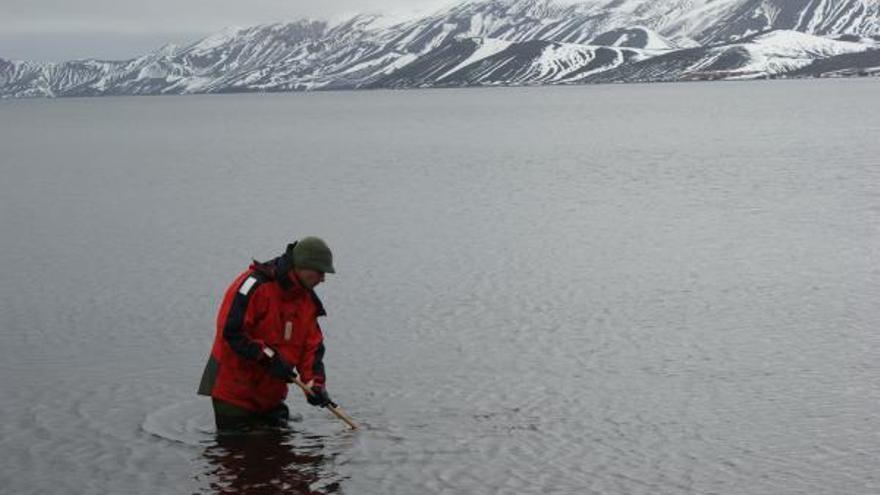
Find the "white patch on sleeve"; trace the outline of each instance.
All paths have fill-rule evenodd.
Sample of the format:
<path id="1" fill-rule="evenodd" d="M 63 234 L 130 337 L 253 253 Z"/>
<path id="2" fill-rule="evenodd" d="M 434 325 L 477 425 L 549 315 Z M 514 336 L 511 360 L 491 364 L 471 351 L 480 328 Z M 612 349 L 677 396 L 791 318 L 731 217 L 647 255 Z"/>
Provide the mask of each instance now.
<path id="1" fill-rule="evenodd" d="M 247 295 L 253 287 L 257 281 L 255 277 L 248 277 L 245 281 L 241 286 L 239 293 L 243 295 Z"/>

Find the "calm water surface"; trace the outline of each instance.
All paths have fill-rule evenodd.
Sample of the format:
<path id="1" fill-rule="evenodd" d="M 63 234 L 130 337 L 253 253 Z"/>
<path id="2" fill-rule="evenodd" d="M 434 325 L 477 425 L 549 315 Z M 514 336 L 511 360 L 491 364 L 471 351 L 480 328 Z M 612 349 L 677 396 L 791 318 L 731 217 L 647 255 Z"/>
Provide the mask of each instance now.
<path id="1" fill-rule="evenodd" d="M 301 94 L 0 101 L 0 413 L 0 492 L 14 494 L 128 493 L 563 494 L 880 494 L 880 88 L 878 80 L 854 80 Z M 216 438 L 209 403 L 194 392 L 212 340 L 215 312 L 225 286 L 251 259 L 275 256 L 290 239 L 308 234 L 322 235 L 334 246 L 338 273 L 318 289 L 325 302 L 329 391 L 366 428 L 355 433 L 292 393 L 287 403 L 302 416 L 287 433 Z"/>

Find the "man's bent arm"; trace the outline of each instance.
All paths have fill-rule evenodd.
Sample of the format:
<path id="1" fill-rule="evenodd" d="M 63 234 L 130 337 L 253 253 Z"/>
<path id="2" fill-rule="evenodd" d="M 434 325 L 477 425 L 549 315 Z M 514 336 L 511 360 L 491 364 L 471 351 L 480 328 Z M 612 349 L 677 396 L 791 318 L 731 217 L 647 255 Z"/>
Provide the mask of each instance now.
<path id="1" fill-rule="evenodd" d="M 223 337 L 235 353 L 246 359 L 254 361 L 261 359 L 264 347 L 261 342 L 249 338 L 244 331 L 246 323 L 252 322 L 256 304 L 251 300 L 258 299 L 257 290 L 265 281 L 252 274 L 245 279 L 235 296 L 224 324 Z"/>

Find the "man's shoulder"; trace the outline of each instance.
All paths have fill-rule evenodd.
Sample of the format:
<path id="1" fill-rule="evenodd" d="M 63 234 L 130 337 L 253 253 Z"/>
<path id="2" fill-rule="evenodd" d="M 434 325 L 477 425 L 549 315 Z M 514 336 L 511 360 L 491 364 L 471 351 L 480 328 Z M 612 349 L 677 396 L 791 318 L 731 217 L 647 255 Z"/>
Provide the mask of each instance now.
<path id="1" fill-rule="evenodd" d="M 256 292 L 257 290 L 272 280 L 265 274 L 251 267 L 239 274 L 229 287 L 229 292 L 234 292 L 240 295 L 249 296 Z"/>

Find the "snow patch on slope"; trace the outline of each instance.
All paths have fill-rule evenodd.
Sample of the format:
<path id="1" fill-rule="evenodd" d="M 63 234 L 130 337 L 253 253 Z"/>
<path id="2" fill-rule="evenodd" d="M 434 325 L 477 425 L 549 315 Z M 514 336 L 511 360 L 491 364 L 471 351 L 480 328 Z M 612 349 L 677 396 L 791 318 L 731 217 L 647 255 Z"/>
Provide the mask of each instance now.
<path id="1" fill-rule="evenodd" d="M 752 55 L 752 63 L 741 68 L 742 72 L 759 71 L 765 71 L 771 73 L 777 73 L 799 69 L 808 65 L 818 58 L 824 58 L 847 53 L 853 53 L 865 51 L 868 47 L 860 43 L 835 40 L 794 31 L 780 30 L 756 37 L 748 44 L 742 45 Z"/>
<path id="2" fill-rule="evenodd" d="M 205 53 L 222 47 L 235 41 L 238 36 L 244 31 L 244 28 L 236 27 L 228 27 L 203 39 L 189 47 L 188 51 L 197 54 Z"/>
<path id="3" fill-rule="evenodd" d="M 469 57 L 453 68 L 436 79 L 441 80 L 467 66 L 496 54 L 508 48 L 512 43 L 507 41 L 489 38 L 474 38 L 473 41 L 479 44 L 479 48 Z"/>
<path id="4" fill-rule="evenodd" d="M 584 65 L 594 58 L 595 51 L 583 45 L 571 44 L 552 44 L 546 47 L 537 59 L 534 64 L 539 71 L 541 79 L 551 78 L 556 79 L 562 78 L 573 69 Z"/>

